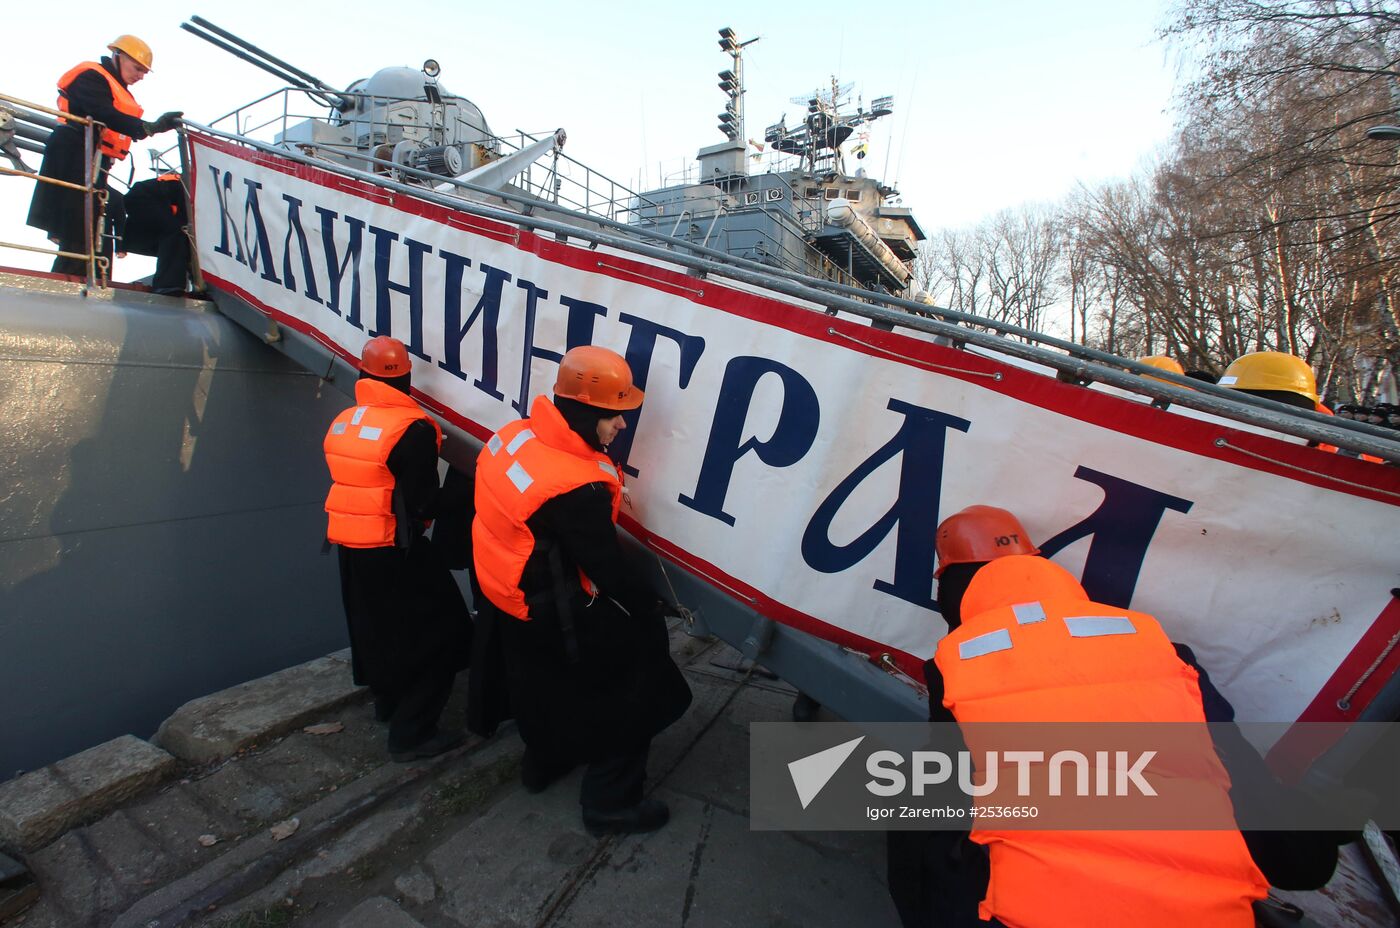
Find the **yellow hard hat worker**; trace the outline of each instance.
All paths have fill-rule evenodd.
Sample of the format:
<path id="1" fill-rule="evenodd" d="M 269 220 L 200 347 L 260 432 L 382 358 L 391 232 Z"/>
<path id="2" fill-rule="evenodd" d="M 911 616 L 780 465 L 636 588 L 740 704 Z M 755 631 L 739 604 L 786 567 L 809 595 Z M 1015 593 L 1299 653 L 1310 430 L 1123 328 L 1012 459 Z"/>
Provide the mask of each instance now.
<path id="1" fill-rule="evenodd" d="M 1314 373 L 1308 364 L 1297 356 L 1275 351 L 1260 351 L 1244 355 L 1232 362 L 1218 382 L 1223 386 L 1288 402 L 1287 398 L 1268 396 L 1275 393 L 1291 394 L 1308 401 L 1293 403 L 1301 408 L 1314 409 L 1319 400 Z"/>
<path id="2" fill-rule="evenodd" d="M 1183 376 L 1185 375 L 1185 370 L 1179 362 L 1165 355 L 1154 355 L 1138 358 L 1138 363 Z"/>
<path id="3" fill-rule="evenodd" d="M 1145 365 L 1182 376 L 1186 376 L 1183 366 L 1171 357 L 1163 355 L 1154 355 L 1137 358 L 1138 362 Z M 1162 378 L 1154 377 L 1149 375 L 1142 375 L 1146 378 L 1165 383 L 1172 383 Z"/>
<path id="4" fill-rule="evenodd" d="M 149 45 L 141 39 L 133 35 L 125 34 L 119 36 L 107 45 L 110 51 L 123 53 L 149 71 L 153 62 L 153 54 Z"/>

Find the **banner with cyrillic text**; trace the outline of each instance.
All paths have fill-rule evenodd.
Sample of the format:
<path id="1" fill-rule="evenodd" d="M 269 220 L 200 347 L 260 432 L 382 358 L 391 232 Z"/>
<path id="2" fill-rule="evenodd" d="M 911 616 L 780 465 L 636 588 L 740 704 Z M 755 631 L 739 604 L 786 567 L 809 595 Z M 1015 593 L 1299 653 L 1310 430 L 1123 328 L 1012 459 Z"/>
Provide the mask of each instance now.
<path id="1" fill-rule="evenodd" d="M 623 525 L 658 550 L 775 619 L 871 654 L 890 653 L 916 677 L 945 631 L 934 600 L 934 529 L 940 518 L 976 502 L 1015 511 L 1043 552 L 1072 571 L 1096 600 L 1151 613 L 1195 655 L 1246 721 L 1354 721 L 1396 671 L 1400 648 L 1384 649 L 1400 625 L 1395 541 L 1400 535 L 1400 469 L 1359 461 L 1204 415 L 1157 409 L 1136 396 L 1061 382 L 1031 365 L 937 343 L 922 334 L 881 331 L 813 304 L 629 254 L 477 217 L 216 139 L 193 138 L 194 201 L 200 261 L 209 281 L 352 358 L 371 335 L 402 338 L 413 356 L 415 395 L 481 440 L 526 412 L 533 397 L 549 392 L 563 351 L 590 342 L 624 353 L 647 400 L 609 451 L 624 467 L 631 494 Z"/>

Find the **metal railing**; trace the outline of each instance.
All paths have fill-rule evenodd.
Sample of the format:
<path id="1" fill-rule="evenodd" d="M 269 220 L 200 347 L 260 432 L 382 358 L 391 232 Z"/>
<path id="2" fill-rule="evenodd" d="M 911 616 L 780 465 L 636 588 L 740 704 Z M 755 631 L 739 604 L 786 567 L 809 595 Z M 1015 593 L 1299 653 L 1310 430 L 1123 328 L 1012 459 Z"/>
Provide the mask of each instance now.
<path id="1" fill-rule="evenodd" d="M 370 119 L 346 119 L 325 108 L 324 101 L 310 90 L 286 86 L 240 106 L 209 122 L 209 127 L 290 151 L 312 146 L 327 158 L 371 164 L 376 174 L 393 174 L 416 181 L 416 174 L 391 160 L 374 156 L 374 149 L 404 136 L 404 129 L 414 133 L 438 133 L 479 146 L 498 157 L 507 156 L 551 136 L 554 132 L 533 133 L 518 129 L 506 136 L 493 133 L 485 123 L 454 115 L 440 123 L 388 121 L 391 104 L 424 104 L 423 99 L 365 94 L 352 91 L 337 92 L 353 105 L 355 114 L 369 114 Z M 636 210 L 653 204 L 639 193 L 557 149 L 547 163 L 534 162 L 513 179 L 514 185 L 532 198 L 601 219 L 623 221 Z M 369 138 L 344 145 L 319 142 L 285 141 L 292 126 L 314 118 L 334 127 L 353 127 L 357 136 Z M 435 174 L 422 178 L 435 187 L 450 179 Z M 294 102 L 294 95 L 309 102 L 315 111 L 302 111 Z M 173 147 L 160 154 L 165 157 L 174 151 Z M 382 121 L 374 114 L 384 113 Z"/>
<path id="2" fill-rule="evenodd" d="M 300 163 L 314 166 L 460 212 L 540 232 L 622 250 L 639 257 L 682 266 L 701 276 L 714 274 L 820 306 L 830 313 L 840 311 L 863 317 L 884 328 L 899 327 L 940 337 L 959 349 L 970 345 L 1054 370 L 1064 380 L 1084 384 L 1098 382 L 1156 400 L 1304 439 L 1336 445 L 1400 463 L 1400 443 L 1389 429 L 1328 416 L 1188 378 L 1006 322 L 863 289 L 728 255 L 718 250 L 605 218 L 593 217 L 599 231 L 578 224 L 574 212 L 511 191 L 488 189 L 453 180 L 449 185 L 520 204 L 519 212 L 353 169 L 186 121 L 188 128 Z M 440 185 L 442 177 L 407 167 L 404 172 Z M 555 211 L 565 214 L 561 220 L 548 215 Z"/>
<path id="3" fill-rule="evenodd" d="M 105 126 L 96 120 L 72 115 L 23 99 L 0 93 L 0 104 L 9 104 L 6 108 L 20 123 L 19 129 L 26 125 L 54 129 L 62 122 L 83 127 L 83 150 L 91 155 L 84 159 L 83 183 L 79 184 L 16 168 L 0 167 L 0 175 L 27 177 L 39 183 L 81 192 L 83 205 L 84 252 L 80 253 L 57 248 L 47 249 L 9 241 L 0 241 L 0 247 L 82 261 L 86 263 L 86 281 L 89 286 L 106 287 L 110 272 L 109 259 L 98 247 L 107 201 L 107 189 L 98 186 L 101 156 L 96 143 Z M 35 144 L 20 145 L 25 150 L 43 152 L 42 146 Z M 34 141 L 31 133 L 18 141 Z"/>

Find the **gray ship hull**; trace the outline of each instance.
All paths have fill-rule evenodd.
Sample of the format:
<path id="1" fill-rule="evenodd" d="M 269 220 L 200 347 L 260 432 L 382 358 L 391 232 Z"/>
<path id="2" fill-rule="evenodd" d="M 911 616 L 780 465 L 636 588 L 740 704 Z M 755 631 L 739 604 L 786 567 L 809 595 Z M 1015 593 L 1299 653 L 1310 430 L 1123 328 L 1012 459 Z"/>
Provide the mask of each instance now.
<path id="1" fill-rule="evenodd" d="M 126 732 L 146 737 L 185 700 L 333 651 L 346 643 L 334 558 L 319 554 L 324 528 L 323 502 L 327 481 L 320 446 L 324 426 L 345 404 L 344 396 L 205 305 L 117 289 L 84 296 L 80 286 L 28 274 L 0 273 L 0 487 L 0 781 Z"/>

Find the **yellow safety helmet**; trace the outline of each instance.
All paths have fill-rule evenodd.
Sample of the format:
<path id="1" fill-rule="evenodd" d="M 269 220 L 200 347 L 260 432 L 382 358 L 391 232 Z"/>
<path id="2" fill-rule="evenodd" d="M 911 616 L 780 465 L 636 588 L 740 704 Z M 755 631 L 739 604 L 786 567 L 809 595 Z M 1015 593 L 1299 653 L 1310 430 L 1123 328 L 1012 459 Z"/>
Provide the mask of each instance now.
<path id="1" fill-rule="evenodd" d="M 1139 363 L 1179 375 L 1184 376 L 1185 372 L 1183 366 L 1177 361 L 1165 355 L 1144 356 L 1137 359 Z"/>
<path id="2" fill-rule="evenodd" d="M 1240 390 L 1282 391 L 1294 393 L 1306 397 L 1315 404 L 1319 400 L 1314 373 L 1308 364 L 1300 358 L 1289 354 L 1273 351 L 1260 351 L 1244 355 L 1232 362 L 1219 381 L 1219 385 Z"/>
<path id="3" fill-rule="evenodd" d="M 108 48 L 115 52 L 122 52 L 148 70 L 152 68 L 153 56 L 151 48 L 145 41 L 133 35 L 125 34 L 118 37 L 108 44 Z"/>

